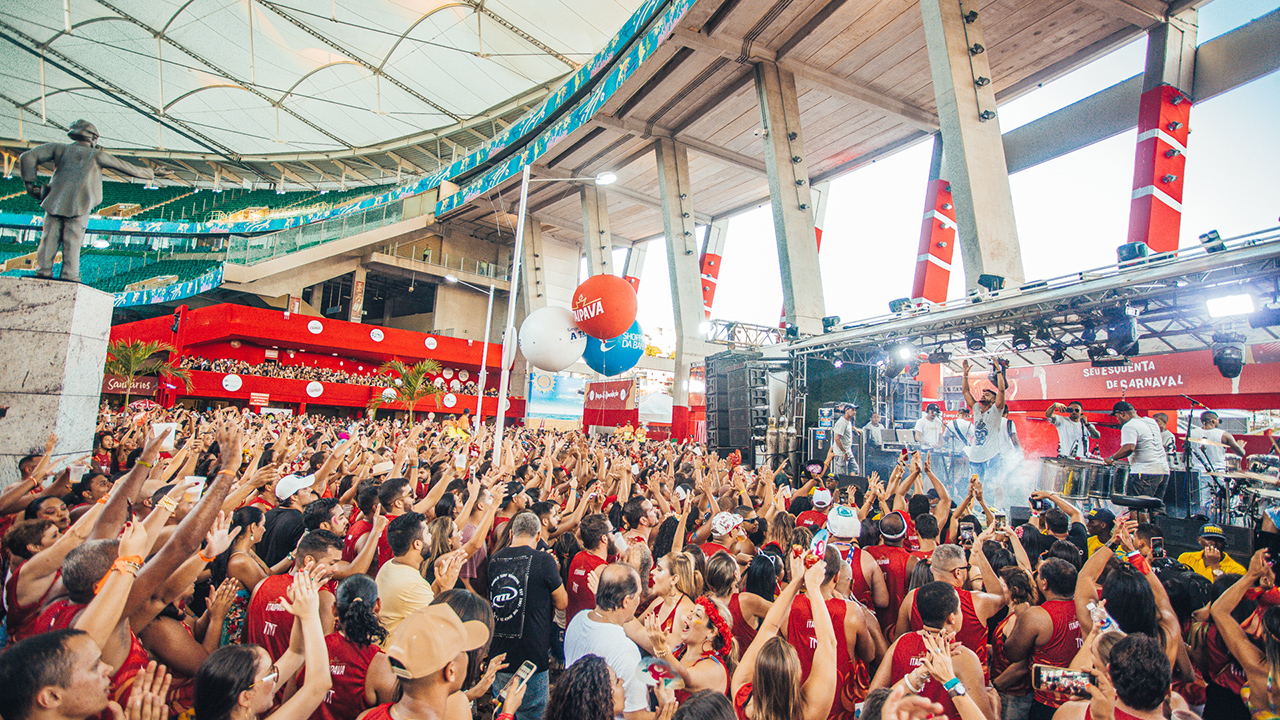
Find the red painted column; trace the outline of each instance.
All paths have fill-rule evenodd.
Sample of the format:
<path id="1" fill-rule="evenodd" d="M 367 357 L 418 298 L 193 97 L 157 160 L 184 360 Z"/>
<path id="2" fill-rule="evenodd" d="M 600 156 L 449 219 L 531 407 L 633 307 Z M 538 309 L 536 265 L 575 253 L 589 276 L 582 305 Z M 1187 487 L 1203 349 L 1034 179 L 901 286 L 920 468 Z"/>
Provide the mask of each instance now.
<path id="1" fill-rule="evenodd" d="M 954 205 L 949 182 L 944 179 L 934 179 L 929 182 L 921 231 L 911 299 L 939 303 L 946 301 L 952 260 L 957 238 Z"/>
<path id="2" fill-rule="evenodd" d="M 681 406 L 673 406 L 672 411 L 672 428 L 671 430 L 672 438 L 678 441 L 688 439 L 690 435 L 690 408 Z"/>
<path id="3" fill-rule="evenodd" d="M 1146 243 L 1153 253 L 1169 252 L 1178 249 L 1190 111 L 1192 103 L 1179 89 L 1164 83 L 1145 92 L 1140 101 L 1138 136 L 1128 236 L 1128 241 Z"/>

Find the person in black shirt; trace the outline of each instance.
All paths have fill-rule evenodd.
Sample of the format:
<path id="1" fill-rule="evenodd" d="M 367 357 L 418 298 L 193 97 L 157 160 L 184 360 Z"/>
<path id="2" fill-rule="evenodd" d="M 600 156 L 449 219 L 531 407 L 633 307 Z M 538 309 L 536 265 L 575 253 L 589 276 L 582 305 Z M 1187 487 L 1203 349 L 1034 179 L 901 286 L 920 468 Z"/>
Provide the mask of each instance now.
<path id="1" fill-rule="evenodd" d="M 494 631 L 490 657 L 506 652 L 506 671 L 497 673 L 493 687 L 495 691 L 506 686 L 509 679 L 525 660 L 535 663 L 534 675 L 530 676 L 523 702 L 516 714 L 517 720 L 541 720 L 548 699 L 548 675 L 553 609 L 564 610 L 569 602 L 554 555 L 536 549 L 542 523 L 534 512 L 520 511 L 510 522 L 511 541 L 509 546 L 497 552 L 489 559 L 488 570 L 494 618 Z"/>
<path id="2" fill-rule="evenodd" d="M 264 520 L 265 528 L 263 536 L 256 547 L 257 554 L 270 566 L 274 566 L 294 551 L 305 530 L 302 510 L 317 498 L 312 486 L 314 476 L 287 475 L 279 480 L 275 491 L 280 504 L 266 513 Z"/>

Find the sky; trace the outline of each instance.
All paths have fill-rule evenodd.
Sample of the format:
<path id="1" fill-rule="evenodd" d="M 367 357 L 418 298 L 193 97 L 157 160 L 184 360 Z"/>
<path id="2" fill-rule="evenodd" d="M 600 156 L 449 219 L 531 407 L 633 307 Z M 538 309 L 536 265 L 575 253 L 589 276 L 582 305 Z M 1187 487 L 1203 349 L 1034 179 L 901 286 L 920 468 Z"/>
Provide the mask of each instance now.
<path id="1" fill-rule="evenodd" d="M 827 315 L 839 315 L 845 322 L 886 314 L 890 300 L 910 296 L 932 146 L 926 141 L 832 181 L 820 258 Z M 1136 138 L 1135 129 L 1010 176 L 1026 280 L 1049 278 L 1116 263 L 1116 247 L 1126 240 Z M 1191 112 L 1180 245 L 1196 245 L 1200 234 L 1215 228 L 1224 238 L 1280 225 L 1280 174 L 1274 164 L 1280 157 L 1280 137 L 1269 124 L 1280 112 L 1280 73 L 1275 73 L 1195 106 Z M 730 219 L 712 318 L 776 326 L 783 301 L 770 208 L 765 206 Z M 1004 133 L 1142 72 L 1146 45 L 1145 37 L 999 108 L 1001 128 Z M 639 322 L 659 347 L 674 349 L 673 319 L 664 242 L 649 242 L 639 294 Z M 1200 44 L 1279 7 L 1280 0 L 1216 0 L 1199 11 Z M 948 298 L 964 295 L 964 269 L 956 252 Z"/>

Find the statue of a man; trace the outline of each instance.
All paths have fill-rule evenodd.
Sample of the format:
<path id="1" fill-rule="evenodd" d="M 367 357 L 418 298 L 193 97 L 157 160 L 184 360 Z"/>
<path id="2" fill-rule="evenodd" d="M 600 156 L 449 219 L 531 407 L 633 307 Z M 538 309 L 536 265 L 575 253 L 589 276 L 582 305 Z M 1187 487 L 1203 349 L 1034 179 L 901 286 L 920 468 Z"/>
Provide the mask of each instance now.
<path id="1" fill-rule="evenodd" d="M 99 134 L 93 123 L 78 119 L 67 133 L 75 142 L 67 144 L 47 143 L 22 153 L 19 158 L 21 176 L 28 194 L 38 200 L 46 211 L 41 242 L 37 252 L 37 277 L 52 278 L 55 257 L 60 247 L 63 254 L 61 280 L 79 282 L 79 256 L 90 213 L 102 201 L 102 168 L 106 167 L 130 176 L 150 181 L 154 179 L 153 171 L 123 161 L 96 147 Z M 54 170 L 49 186 L 36 184 L 38 165 L 52 162 Z"/>

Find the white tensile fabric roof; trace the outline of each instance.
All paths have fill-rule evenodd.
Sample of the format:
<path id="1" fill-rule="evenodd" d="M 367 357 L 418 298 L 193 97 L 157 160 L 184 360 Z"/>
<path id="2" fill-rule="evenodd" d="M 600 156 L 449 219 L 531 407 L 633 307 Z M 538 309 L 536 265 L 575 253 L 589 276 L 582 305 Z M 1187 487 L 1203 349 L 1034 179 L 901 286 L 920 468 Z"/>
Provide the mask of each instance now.
<path id="1" fill-rule="evenodd" d="M 33 141 L 65 140 L 65 128 L 81 117 L 97 124 L 105 147 L 257 155 L 339 151 L 371 146 L 413 134 L 457 125 L 520 97 L 539 97 L 609 41 L 639 4 L 638 0 L 129 0 L 8 0 L 0 13 L 0 137 Z M 476 132 L 481 140 L 501 129 L 501 125 Z"/>

